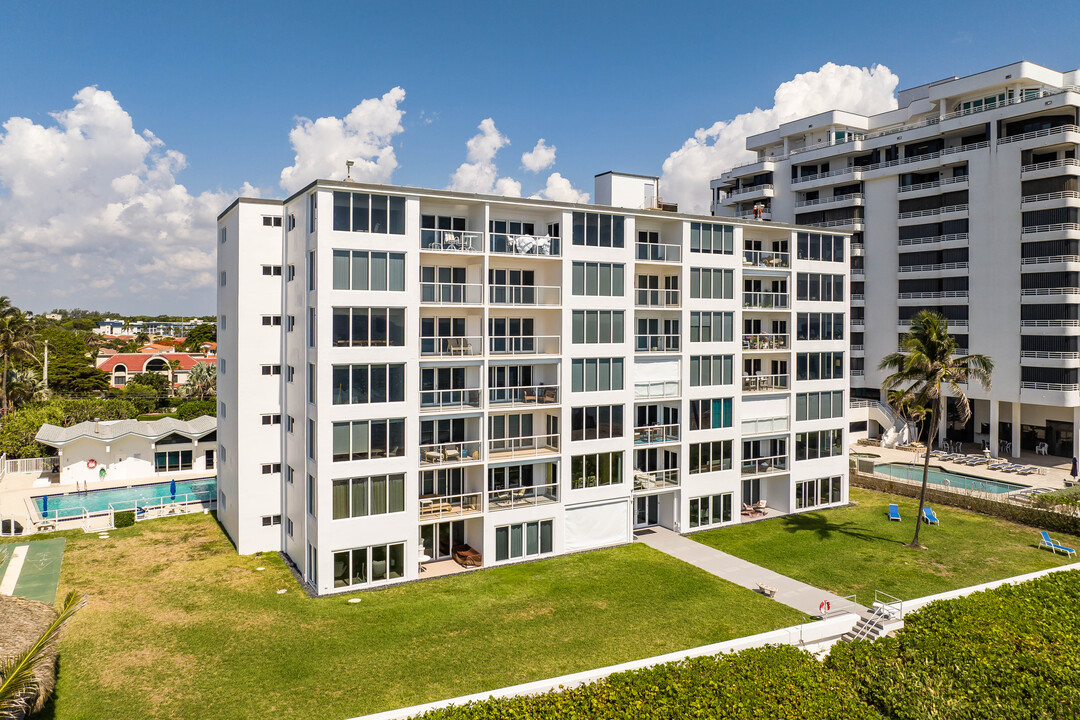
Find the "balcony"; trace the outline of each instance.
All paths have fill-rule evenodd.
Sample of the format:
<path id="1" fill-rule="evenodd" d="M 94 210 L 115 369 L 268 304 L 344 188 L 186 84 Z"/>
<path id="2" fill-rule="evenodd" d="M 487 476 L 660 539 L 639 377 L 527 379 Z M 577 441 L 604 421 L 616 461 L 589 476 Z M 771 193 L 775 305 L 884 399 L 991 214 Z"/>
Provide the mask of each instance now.
<path id="1" fill-rule="evenodd" d="M 772 392 L 787 391 L 789 388 L 789 374 L 778 374 L 776 375 L 767 375 L 745 376 L 743 378 L 742 386 L 743 392 Z"/>
<path id="2" fill-rule="evenodd" d="M 747 220 L 755 220 L 772 221 L 772 216 L 771 211 L 763 211 L 759 214 L 757 214 L 753 211 L 744 211 L 734 216 L 738 219 Z"/>
<path id="3" fill-rule="evenodd" d="M 421 357 L 461 357 L 478 356 L 483 354 L 483 346 L 482 337 L 477 336 L 473 337 L 424 337 L 420 338 Z"/>
<path id="4" fill-rule="evenodd" d="M 949 177 L 934 181 L 928 182 L 911 184 L 899 187 L 898 192 L 901 193 L 913 192 L 941 187 L 945 185 L 968 182 L 968 176 L 964 175 L 965 176 Z"/>
<path id="5" fill-rule="evenodd" d="M 516 235 L 497 233 L 491 233 L 489 241 L 489 249 L 492 254 L 502 254 L 520 256 L 545 257 L 559 257 L 561 253 L 561 241 L 560 237 L 526 235 Z"/>
<path id="6" fill-rule="evenodd" d="M 905 212 L 898 213 L 898 219 L 903 219 L 922 218 L 957 212 L 967 212 L 970 206 L 965 203 L 922 210 Z"/>
<path id="7" fill-rule="evenodd" d="M 496 511 L 554 503 L 558 503 L 558 483 L 488 491 L 488 511 Z"/>
<path id="8" fill-rule="evenodd" d="M 1080 160 L 1073 158 L 1066 158 L 1057 160 L 1022 166 L 1022 173 L 1034 172 L 1039 171 L 1053 169 L 1061 167 L 1080 167 Z"/>
<path id="9" fill-rule="evenodd" d="M 635 336 L 635 352 L 641 353 L 646 352 L 680 352 L 680 334 L 640 334 Z"/>
<path id="10" fill-rule="evenodd" d="M 636 400 L 643 399 L 652 399 L 675 398 L 680 397 L 680 385 L 679 381 L 666 381 L 638 382 L 634 384 L 634 396 Z"/>
<path id="11" fill-rule="evenodd" d="M 420 412 L 432 412 L 466 408 L 475 409 L 481 407 L 481 387 L 472 388 L 441 390 L 422 390 L 420 394 L 421 401 Z"/>
<path id="12" fill-rule="evenodd" d="M 921 272 L 931 272 L 951 270 L 967 270 L 969 266 L 968 262 L 953 262 L 951 263 L 923 264 L 921 265 L 903 265 L 898 267 L 898 272 L 902 273 Z"/>
<path id="13" fill-rule="evenodd" d="M 420 466 L 447 466 L 481 462 L 481 441 L 459 441 L 452 442 L 422 445 L 419 448 Z"/>
<path id="14" fill-rule="evenodd" d="M 774 184 L 759 184 L 757 185 L 744 186 L 727 191 L 727 197 L 731 198 L 743 196 L 750 196 L 756 194 L 760 194 L 764 196 L 767 193 L 774 191 Z"/>
<path id="15" fill-rule="evenodd" d="M 634 471 L 634 491 L 643 491 L 660 490 L 679 487 L 679 473 L 678 469 L 668 469 L 649 472 L 637 470 Z"/>
<path id="16" fill-rule="evenodd" d="M 765 351 L 790 350 L 790 334 L 750 334 L 748 335 L 743 335 L 742 345 L 744 350 L 757 351 Z"/>
<path id="17" fill-rule="evenodd" d="M 1060 191 L 1056 192 L 1024 196 L 1022 197 L 1021 202 L 1022 204 L 1064 199 L 1080 199 L 1080 192 L 1076 191 Z"/>
<path id="18" fill-rule="evenodd" d="M 432 495 L 423 495 L 419 497 L 419 518 L 420 522 L 482 514 L 482 493 L 463 494 L 446 496 Z"/>
<path id="19" fill-rule="evenodd" d="M 901 238 L 898 242 L 898 246 L 907 246 L 940 243 L 938 242 L 969 241 L 969 233 L 954 233 L 952 234 L 946 234 L 913 238 Z"/>
<path id="20" fill-rule="evenodd" d="M 559 403 L 559 385 L 540 385 L 538 386 L 525 386 L 494 388 L 489 389 L 489 402 L 492 406 L 509 407 L 516 407 L 557 404 Z"/>
<path id="21" fill-rule="evenodd" d="M 1080 223 L 1066 222 L 1064 223 L 1057 223 L 1023 227 L 1021 231 L 1024 234 L 1051 232 L 1074 231 L 1080 231 Z"/>
<path id="22" fill-rule="evenodd" d="M 681 299 L 679 290 L 641 289 L 635 289 L 635 303 L 636 307 L 650 308 L 677 308 L 681 307 Z"/>
<path id="23" fill-rule="evenodd" d="M 489 462 L 496 462 L 521 458 L 557 454 L 559 450 L 559 436 L 555 434 L 546 434 L 526 437 L 504 438 L 488 440 Z"/>
<path id="24" fill-rule="evenodd" d="M 678 424 L 669 424 L 667 425 L 654 425 L 638 427 L 634 427 L 634 445 L 647 445 L 679 442 L 680 436 L 680 429 Z"/>
<path id="25" fill-rule="evenodd" d="M 489 338 L 489 352 L 493 355 L 507 355 L 516 356 L 537 355 L 560 354 L 561 338 L 557 336 L 497 336 Z"/>
<path id="26" fill-rule="evenodd" d="M 489 303 L 497 305 L 524 306 L 559 306 L 561 302 L 561 286 L 489 285 Z"/>
<path id="27" fill-rule="evenodd" d="M 483 284 L 453 283 L 421 283 L 421 304 L 426 305 L 483 305 Z"/>
<path id="28" fill-rule="evenodd" d="M 1080 133 L 1080 126 L 1069 124 L 1038 130 L 997 139 L 998 145 L 1006 144 L 1031 139 L 1051 137 L 1055 135 L 1070 133 Z"/>
<path id="29" fill-rule="evenodd" d="M 765 457 L 743 460 L 741 463 L 741 476 L 746 477 L 758 476 L 766 474 L 787 472 L 789 467 L 789 463 L 787 455 L 779 455 L 777 456 Z"/>
<path id="30" fill-rule="evenodd" d="M 779 252 L 755 250 L 743 250 L 743 267 L 758 267 L 770 269 L 785 269 L 790 268 L 790 253 L 784 252 Z"/>
<path id="31" fill-rule="evenodd" d="M 776 309 L 780 309 L 785 310 L 789 308 L 789 293 L 764 292 L 743 292 L 743 307 L 753 309 L 763 309 L 767 310 Z"/>
<path id="32" fill-rule="evenodd" d="M 1054 287 L 1052 288 L 1030 288 L 1021 290 L 1021 296 L 1051 296 L 1074 295 L 1080 295 L 1080 288 L 1076 287 Z"/>
<path id="33" fill-rule="evenodd" d="M 799 201 L 794 204 L 797 209 L 831 203 L 837 203 L 845 201 L 862 201 L 865 197 L 863 193 L 850 193 L 837 196 L 837 195 L 826 197 L 820 197 L 816 199 Z"/>
<path id="34" fill-rule="evenodd" d="M 483 232 L 472 231 L 421 229 L 421 251 L 464 253 L 484 253 Z"/>
<path id="35" fill-rule="evenodd" d="M 671 244 L 648 243 L 635 242 L 635 259 L 639 261 L 648 262 L 663 262 L 678 263 L 682 261 L 681 245 Z"/>

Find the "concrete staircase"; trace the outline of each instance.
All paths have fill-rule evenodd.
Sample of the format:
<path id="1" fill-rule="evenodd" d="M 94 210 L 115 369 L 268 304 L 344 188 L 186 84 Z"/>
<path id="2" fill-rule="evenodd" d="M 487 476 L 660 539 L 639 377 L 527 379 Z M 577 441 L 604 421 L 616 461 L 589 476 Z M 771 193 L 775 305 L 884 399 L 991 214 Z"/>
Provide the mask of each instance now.
<path id="1" fill-rule="evenodd" d="M 841 642 L 850 642 L 856 640 L 866 640 L 873 641 L 887 634 L 903 627 L 902 610 L 892 603 L 876 603 L 874 606 L 862 613 L 860 618 L 853 628 L 841 637 Z"/>

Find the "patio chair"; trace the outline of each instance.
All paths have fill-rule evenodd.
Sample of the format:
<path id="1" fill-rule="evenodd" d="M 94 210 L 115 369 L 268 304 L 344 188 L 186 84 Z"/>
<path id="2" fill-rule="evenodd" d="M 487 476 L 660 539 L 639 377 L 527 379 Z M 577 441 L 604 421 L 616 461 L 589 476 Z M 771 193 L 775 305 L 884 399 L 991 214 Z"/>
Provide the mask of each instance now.
<path id="1" fill-rule="evenodd" d="M 1001 468 L 1001 472 L 1016 472 L 1024 468 L 1024 465 L 1014 464 L 1008 464 L 1005 468 Z"/>
<path id="2" fill-rule="evenodd" d="M 928 524 L 940 524 L 939 520 L 933 510 L 930 506 L 924 506 L 922 510 L 922 516 L 924 521 Z"/>
<path id="3" fill-rule="evenodd" d="M 1077 553 L 1074 549 L 1064 546 L 1051 539 L 1046 531 L 1040 531 L 1041 539 L 1039 544 L 1039 548 L 1046 548 L 1057 554 L 1059 551 L 1067 555 L 1065 556 L 1072 556 Z"/>
<path id="4" fill-rule="evenodd" d="M 889 504 L 888 512 L 890 521 L 901 521 L 901 518 L 898 506 L 897 504 Z"/>
<path id="5" fill-rule="evenodd" d="M 1038 468 L 1035 466 L 1027 466 L 1017 471 L 1017 475 L 1029 475 L 1037 472 Z"/>
<path id="6" fill-rule="evenodd" d="M 988 465 L 988 469 L 995 470 L 1004 470 L 1004 468 L 1008 467 L 1011 463 L 1007 461 L 999 460 Z"/>
<path id="7" fill-rule="evenodd" d="M 482 555 L 470 546 L 466 544 L 459 544 L 452 547 L 452 558 L 460 565 L 464 567 L 480 567 L 482 564 Z"/>

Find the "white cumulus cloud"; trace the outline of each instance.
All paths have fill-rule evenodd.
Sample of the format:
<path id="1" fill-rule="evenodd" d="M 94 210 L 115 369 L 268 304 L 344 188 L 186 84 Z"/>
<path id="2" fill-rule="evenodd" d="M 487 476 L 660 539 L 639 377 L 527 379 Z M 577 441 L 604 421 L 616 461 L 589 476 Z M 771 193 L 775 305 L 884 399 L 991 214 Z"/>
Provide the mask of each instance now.
<path id="1" fill-rule="evenodd" d="M 521 157 L 522 165 L 525 169 L 533 173 L 537 173 L 548 168 L 554 164 L 556 156 L 556 146 L 547 146 L 544 138 L 540 138 L 534 148 L 530 151 L 523 153 Z"/>
<path id="2" fill-rule="evenodd" d="M 556 171 L 547 178 L 546 187 L 533 196 L 534 198 L 545 199 L 562 202 L 568 202 L 585 204 L 589 202 L 589 193 L 575 189 L 569 180 Z"/>
<path id="3" fill-rule="evenodd" d="M 493 193 L 515 196 L 521 196 L 521 184 L 508 177 L 498 178 L 498 172 L 495 162 L 495 156 L 500 149 L 510 143 L 509 139 L 497 129 L 492 118 L 485 118 L 478 126 L 480 132 L 467 141 L 467 162 L 461 164 L 451 177 L 449 189 L 461 192 L 489 194 Z"/>
<path id="4" fill-rule="evenodd" d="M 18 306 L 39 308 L 81 306 L 132 312 L 194 311 L 211 314 L 214 306 L 216 216 L 235 194 L 206 192 L 194 196 L 175 177 L 187 165 L 184 154 L 170 149 L 148 129 L 137 133 L 130 116 L 110 92 L 90 86 L 74 95 L 75 106 L 52 114 L 52 123 L 38 124 L 27 118 L 11 117 L 3 123 L 0 138 L 0 285 Z"/>
<path id="5" fill-rule="evenodd" d="M 323 117 L 313 120 L 300 117 L 288 136 L 295 154 L 293 165 L 282 169 L 280 187 L 291 193 L 317 178 L 342 179 L 346 177 L 346 160 L 355 162 L 351 172 L 352 179 L 375 183 L 388 183 L 398 164 L 391 140 L 404 130 L 400 121 L 405 113 L 400 107 L 407 93 L 400 87 L 394 87 L 381 97 L 364 99 L 343 118 Z"/>
<path id="6" fill-rule="evenodd" d="M 671 153 L 663 164 L 661 190 L 664 197 L 678 202 L 681 211 L 707 213 L 710 200 L 709 182 L 733 166 L 754 159 L 754 154 L 745 148 L 745 137 L 773 129 L 780 124 L 802 117 L 834 109 L 869 115 L 897 108 L 894 92 L 899 81 L 898 77 L 883 65 L 862 68 L 849 65 L 837 65 L 830 62 L 815 71 L 803 73 L 780 85 L 775 92 L 773 107 L 766 109 L 757 108 L 727 121 L 718 121 L 707 128 L 700 128 L 677 150 Z"/>

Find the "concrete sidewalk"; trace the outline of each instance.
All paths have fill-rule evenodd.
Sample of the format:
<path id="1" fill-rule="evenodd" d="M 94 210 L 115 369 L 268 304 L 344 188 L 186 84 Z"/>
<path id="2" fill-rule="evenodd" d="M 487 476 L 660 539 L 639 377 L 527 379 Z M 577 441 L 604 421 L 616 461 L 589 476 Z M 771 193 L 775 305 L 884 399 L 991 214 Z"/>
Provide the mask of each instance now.
<path id="1" fill-rule="evenodd" d="M 759 583 L 776 588 L 775 600 L 812 616 L 821 616 L 821 602 L 830 602 L 833 611 L 844 610 L 859 613 L 866 611 L 864 607 L 851 608 L 848 601 L 838 596 L 725 553 L 661 527 L 635 532 L 635 540 L 690 564 L 723 579 L 752 590 L 758 590 Z"/>

